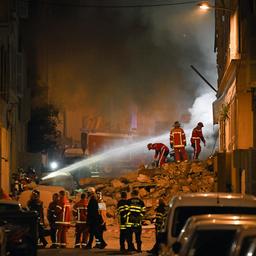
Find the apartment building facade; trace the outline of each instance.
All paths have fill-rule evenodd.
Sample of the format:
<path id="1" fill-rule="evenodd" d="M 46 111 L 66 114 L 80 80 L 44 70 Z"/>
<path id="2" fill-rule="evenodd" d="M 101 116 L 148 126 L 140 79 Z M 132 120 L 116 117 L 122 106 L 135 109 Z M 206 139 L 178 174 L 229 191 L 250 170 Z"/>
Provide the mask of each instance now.
<path id="1" fill-rule="evenodd" d="M 19 29 L 20 25 L 20 19 L 25 17 L 27 13 L 22 1 L 14 1 L 2 0 L 0 3 L 0 154 L 1 158 L 0 169 L 0 185 L 5 191 L 10 192 L 10 185 L 12 172 L 16 170 L 21 165 L 21 161 L 26 151 L 26 139 L 27 125 L 30 115 L 29 105 L 30 99 L 30 92 L 26 80 L 26 63 L 25 54 L 22 48 L 22 43 Z"/>
<path id="2" fill-rule="evenodd" d="M 256 194 L 256 46 L 256 0 L 243 1 L 239 0 L 215 0 L 215 20 L 216 24 L 215 41 L 215 49 L 217 54 L 218 86 L 217 100 L 213 104 L 213 108 L 214 122 L 219 124 L 219 151 L 216 156 L 216 168 L 219 176 L 218 183 L 218 190 Z"/>

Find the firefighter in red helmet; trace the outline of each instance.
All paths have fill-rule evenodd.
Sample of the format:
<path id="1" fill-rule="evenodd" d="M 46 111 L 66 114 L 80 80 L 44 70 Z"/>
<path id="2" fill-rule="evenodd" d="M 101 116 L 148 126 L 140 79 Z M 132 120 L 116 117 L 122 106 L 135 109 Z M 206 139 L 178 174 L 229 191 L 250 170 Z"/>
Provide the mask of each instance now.
<path id="1" fill-rule="evenodd" d="M 154 160 L 156 163 L 156 167 L 162 167 L 162 166 L 166 161 L 166 157 L 167 157 L 169 153 L 169 149 L 165 144 L 161 143 L 153 143 L 155 144 L 149 143 L 147 146 L 148 150 L 155 150 Z"/>
<path id="2" fill-rule="evenodd" d="M 201 146 L 200 144 L 201 140 L 204 144 L 204 146 L 206 146 L 206 142 L 202 132 L 202 127 L 204 127 L 203 123 L 201 122 L 200 121 L 194 129 L 193 128 L 192 135 L 190 140 L 191 142 L 191 146 L 192 146 L 194 150 L 193 159 L 196 160 L 197 160 L 201 151 Z"/>
<path id="3" fill-rule="evenodd" d="M 184 131 L 180 126 L 181 126 L 179 122 L 177 120 L 174 124 L 174 128 L 171 129 L 170 134 L 170 147 L 174 149 L 175 157 L 176 162 L 178 163 L 182 160 L 181 159 L 186 162 L 187 162 L 188 158 L 187 153 L 185 149 L 186 143 L 186 137 Z"/>
<path id="4" fill-rule="evenodd" d="M 57 240 L 57 245 L 61 248 L 66 248 L 67 242 L 67 232 L 70 226 L 70 222 L 71 218 L 70 214 L 71 214 L 70 204 L 68 199 L 64 190 L 61 190 L 59 193 L 59 199 L 57 203 L 56 209 L 56 213 L 57 217 L 56 218 L 57 230 L 56 234 Z"/>

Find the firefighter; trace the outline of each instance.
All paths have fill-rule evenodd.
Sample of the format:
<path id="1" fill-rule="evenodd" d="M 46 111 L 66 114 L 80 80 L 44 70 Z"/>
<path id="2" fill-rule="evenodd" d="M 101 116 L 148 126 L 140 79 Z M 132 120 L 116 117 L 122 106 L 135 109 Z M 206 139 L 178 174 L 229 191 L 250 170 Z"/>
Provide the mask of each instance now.
<path id="1" fill-rule="evenodd" d="M 5 193 L 5 192 L 0 186 L 0 199 L 4 199 L 7 200 L 12 199 L 7 195 L 9 194 Z"/>
<path id="2" fill-rule="evenodd" d="M 152 249 L 146 252 L 153 254 L 157 254 L 159 250 L 159 247 L 162 242 L 164 242 L 163 239 L 164 234 L 163 233 L 164 224 L 166 220 L 167 214 L 167 209 L 168 209 L 163 199 L 159 199 L 157 208 L 155 210 L 155 237 L 156 241 Z"/>
<path id="3" fill-rule="evenodd" d="M 44 216 L 43 207 L 43 203 L 40 199 L 40 192 L 37 190 L 33 190 L 31 194 L 31 198 L 30 199 L 27 203 L 27 206 L 30 211 L 34 211 L 37 212 L 38 216 L 38 233 L 39 241 L 38 246 L 42 247 L 46 247 L 47 243 L 48 244 L 44 236 L 44 231 L 45 233 L 44 226 Z"/>
<path id="4" fill-rule="evenodd" d="M 91 187 L 88 188 L 88 193 L 89 199 L 87 211 L 87 221 L 89 229 L 90 237 L 89 235 L 89 240 L 85 248 L 86 249 L 91 249 L 94 237 L 95 237 L 98 242 L 97 246 L 96 247 L 101 249 L 105 248 L 106 244 L 100 235 L 101 234 L 100 230 L 101 226 L 101 218 L 99 210 L 98 201 L 97 201 L 95 188 Z"/>
<path id="5" fill-rule="evenodd" d="M 193 128 L 191 139 L 191 146 L 192 146 L 194 150 L 193 159 L 196 160 L 197 160 L 201 151 L 201 146 L 200 144 L 201 140 L 204 144 L 204 146 L 206 146 L 206 142 L 202 132 L 202 127 L 204 127 L 203 123 L 201 122 L 200 121 L 194 129 Z"/>
<path id="6" fill-rule="evenodd" d="M 57 205 L 59 198 L 59 197 L 58 193 L 54 193 L 52 197 L 52 202 L 50 202 L 50 203 L 47 210 L 47 218 L 49 222 L 50 228 L 50 234 L 52 245 L 51 244 L 50 248 L 56 248 L 58 247 L 56 242 L 57 242 L 56 236 L 57 228 L 56 224 L 57 216 Z"/>
<path id="7" fill-rule="evenodd" d="M 148 150 L 155 150 L 154 160 L 156 164 L 156 167 L 162 167 L 163 163 L 164 164 L 169 153 L 169 148 L 165 145 L 162 143 L 153 143 L 155 144 L 149 143 L 147 146 Z"/>
<path id="8" fill-rule="evenodd" d="M 99 239 L 96 239 L 96 246 L 94 247 L 102 249 L 106 247 L 107 245 L 107 244 L 104 240 L 103 236 L 104 232 L 104 231 L 108 230 L 106 228 L 106 222 L 107 218 L 106 215 L 107 213 L 106 204 L 104 200 L 101 192 L 98 192 L 97 195 L 98 204 L 100 217 L 99 235 Z"/>
<path id="9" fill-rule="evenodd" d="M 74 217 L 76 221 L 75 234 L 75 248 L 80 248 L 80 246 L 83 248 L 85 248 L 87 243 L 89 231 L 88 230 L 88 226 L 86 222 L 87 218 L 87 211 L 88 201 L 85 193 L 82 193 L 78 202 L 74 204 L 72 212 Z M 81 235 L 82 237 L 82 243 L 81 240 Z"/>
<path id="10" fill-rule="evenodd" d="M 131 193 L 131 198 L 127 200 L 128 210 L 127 216 L 126 219 L 127 232 L 128 246 L 128 251 L 131 252 L 133 251 L 142 252 L 141 247 L 142 243 L 141 239 L 142 227 L 142 221 L 145 214 L 145 207 L 144 203 L 138 196 L 138 190 L 133 190 Z M 135 240 L 137 245 L 137 249 L 134 248 L 133 241 L 133 234 L 135 234 Z"/>
<path id="11" fill-rule="evenodd" d="M 64 190 L 61 190 L 59 193 L 59 199 L 57 205 L 57 218 L 56 222 L 57 226 L 57 234 L 56 232 L 57 240 L 57 245 L 61 248 L 66 248 L 67 240 L 67 232 L 70 225 L 70 220 L 71 218 L 70 213 L 71 209 L 69 201 Z"/>
<path id="12" fill-rule="evenodd" d="M 186 137 L 184 131 L 180 126 L 180 124 L 177 120 L 174 124 L 174 128 L 171 129 L 170 134 L 170 147 L 174 149 L 175 157 L 176 162 L 178 163 L 182 160 L 181 159 L 186 162 L 187 162 L 188 158 L 187 153 L 185 149 L 186 143 Z"/>
<path id="13" fill-rule="evenodd" d="M 119 240 L 120 248 L 120 252 L 125 252 L 126 248 L 125 247 L 125 241 L 127 242 L 126 217 L 126 216 L 128 212 L 127 197 L 127 193 L 124 191 L 122 191 L 121 194 L 121 198 L 118 202 L 117 207 L 117 211 L 119 222 L 120 229 Z"/>

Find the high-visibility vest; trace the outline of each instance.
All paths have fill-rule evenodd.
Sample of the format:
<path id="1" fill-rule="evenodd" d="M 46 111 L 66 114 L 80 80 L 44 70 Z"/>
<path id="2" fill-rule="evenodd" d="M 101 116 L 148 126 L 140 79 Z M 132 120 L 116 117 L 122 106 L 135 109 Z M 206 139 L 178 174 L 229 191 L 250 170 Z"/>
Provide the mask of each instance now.
<path id="1" fill-rule="evenodd" d="M 185 146 L 186 144 L 186 137 L 183 129 L 179 127 L 177 128 L 173 128 L 170 132 L 170 144 L 173 145 L 173 148 L 181 148 Z"/>
<path id="2" fill-rule="evenodd" d="M 74 205 L 72 211 L 74 218 L 75 216 L 76 222 L 77 224 L 82 223 L 80 224 L 85 224 L 87 219 L 87 211 L 88 201 L 84 199 L 82 199 Z"/>
<path id="3" fill-rule="evenodd" d="M 126 229 L 126 219 L 128 211 L 127 199 L 121 199 L 118 203 L 117 207 L 117 211 L 119 219 L 120 229 Z"/>
<path id="4" fill-rule="evenodd" d="M 136 197 L 135 197 L 127 200 L 128 207 L 128 211 L 126 219 L 126 226 L 129 227 L 138 227 L 142 225 L 142 221 L 145 213 L 145 207 L 144 202 L 140 199 Z"/>

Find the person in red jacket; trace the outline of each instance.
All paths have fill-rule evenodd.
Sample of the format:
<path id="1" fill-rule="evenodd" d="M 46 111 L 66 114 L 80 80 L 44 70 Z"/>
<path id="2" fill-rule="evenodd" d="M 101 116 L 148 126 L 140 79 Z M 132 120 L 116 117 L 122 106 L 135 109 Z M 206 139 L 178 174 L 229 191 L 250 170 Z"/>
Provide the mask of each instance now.
<path id="1" fill-rule="evenodd" d="M 149 143 L 147 146 L 148 150 L 155 150 L 154 160 L 156 163 L 156 167 L 162 167 L 162 166 L 166 161 L 166 157 L 167 157 L 169 153 L 169 149 L 165 144 L 161 143 L 153 143 L 155 144 Z"/>
<path id="2" fill-rule="evenodd" d="M 59 199 L 56 207 L 56 211 L 57 219 L 56 217 L 57 230 L 56 234 L 57 238 L 57 245 L 61 248 L 66 248 L 67 240 L 66 234 L 70 225 L 71 216 L 70 215 L 70 204 L 65 192 L 66 191 L 61 190 L 59 193 Z"/>
<path id="3" fill-rule="evenodd" d="M 85 193 L 82 193 L 78 202 L 74 204 L 72 212 L 74 217 L 76 221 L 75 238 L 75 248 L 80 248 L 80 244 L 82 248 L 85 248 L 86 246 L 89 235 L 89 228 L 87 224 L 87 211 L 88 201 L 86 197 Z M 81 235 L 82 237 L 82 242 L 81 239 Z"/>
<path id="4" fill-rule="evenodd" d="M 186 137 L 184 131 L 180 126 L 180 124 L 177 120 L 174 124 L 174 128 L 171 129 L 170 134 L 170 147 L 174 149 L 175 157 L 176 162 L 178 163 L 182 160 L 181 159 L 186 162 L 187 162 L 188 158 L 187 153 L 185 149 L 186 143 Z"/>
<path id="5" fill-rule="evenodd" d="M 199 155 L 201 151 L 201 146 L 200 144 L 201 140 L 204 144 L 204 146 L 206 146 L 206 142 L 202 132 L 202 127 L 204 127 L 203 123 L 201 122 L 200 121 L 194 129 L 193 128 L 192 135 L 190 141 L 191 141 L 191 145 L 194 149 L 193 159 L 195 160 L 198 159 Z"/>

